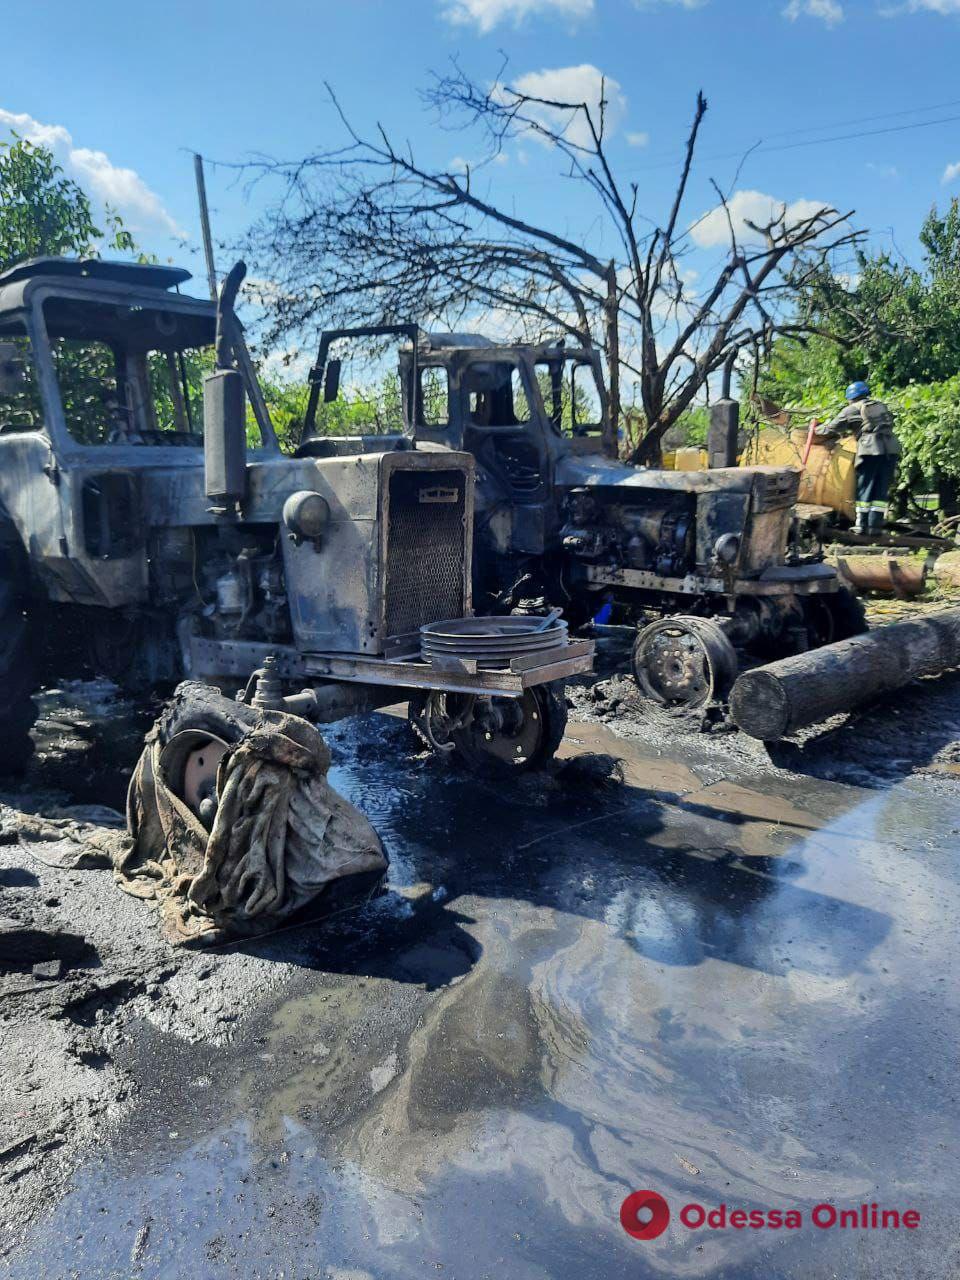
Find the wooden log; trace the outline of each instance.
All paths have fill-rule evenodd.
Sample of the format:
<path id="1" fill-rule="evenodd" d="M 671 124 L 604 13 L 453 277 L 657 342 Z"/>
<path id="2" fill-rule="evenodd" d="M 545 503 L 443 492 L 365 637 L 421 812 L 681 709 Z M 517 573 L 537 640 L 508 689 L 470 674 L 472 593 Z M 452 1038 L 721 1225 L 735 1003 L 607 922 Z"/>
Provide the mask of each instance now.
<path id="1" fill-rule="evenodd" d="M 864 704 L 881 695 L 901 687 L 918 677 L 935 675 L 960 666 L 960 609 L 955 608 L 907 621 L 895 623 L 853 638 L 789 657 L 741 674 L 733 686 L 730 699 L 731 718 L 740 729 L 759 740 L 774 741 L 808 725 Z"/>

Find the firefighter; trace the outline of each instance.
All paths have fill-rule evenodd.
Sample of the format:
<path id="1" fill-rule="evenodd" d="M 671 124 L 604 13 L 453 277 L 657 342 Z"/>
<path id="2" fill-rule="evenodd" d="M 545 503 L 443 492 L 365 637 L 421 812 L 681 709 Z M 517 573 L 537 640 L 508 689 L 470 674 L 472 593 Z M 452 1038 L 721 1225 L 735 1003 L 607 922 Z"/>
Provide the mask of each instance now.
<path id="1" fill-rule="evenodd" d="M 857 442 L 855 466 L 856 488 L 856 522 L 859 533 L 878 532 L 882 529 L 886 514 L 887 498 L 901 449 L 895 433 L 893 415 L 884 403 L 871 397 L 868 383 L 856 380 L 848 386 L 845 393 L 848 404 L 829 422 L 815 427 L 816 436 L 832 447 L 844 436 L 853 434 Z"/>

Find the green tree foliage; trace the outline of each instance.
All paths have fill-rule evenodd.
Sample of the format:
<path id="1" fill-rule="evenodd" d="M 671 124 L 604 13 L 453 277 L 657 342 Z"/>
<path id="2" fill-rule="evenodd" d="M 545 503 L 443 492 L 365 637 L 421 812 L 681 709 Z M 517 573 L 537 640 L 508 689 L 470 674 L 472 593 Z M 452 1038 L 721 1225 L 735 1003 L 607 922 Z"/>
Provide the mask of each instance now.
<path id="1" fill-rule="evenodd" d="M 675 428 L 676 434 L 675 440 L 677 444 L 690 447 L 697 446 L 702 448 L 706 446 L 707 434 L 709 426 L 710 414 L 709 408 L 705 406 L 695 406 L 684 414 L 678 421 Z"/>
<path id="2" fill-rule="evenodd" d="M 78 184 L 66 176 L 49 149 L 14 135 L 12 141 L 0 143 L 0 269 L 26 259 L 48 255 L 97 256 L 101 243 L 112 251 L 127 253 L 135 251 L 134 241 L 116 212 L 107 207 L 103 213 L 104 230 L 97 226 L 89 198 Z"/>
<path id="3" fill-rule="evenodd" d="M 403 430 L 403 423 L 399 383 L 396 375 L 385 375 L 380 381 L 369 387 L 344 388 L 334 401 L 326 402 L 321 398 L 317 408 L 314 430 L 316 434 L 334 436 L 354 436 L 362 434 L 395 434 Z M 261 377 L 261 386 L 279 442 L 285 451 L 292 452 L 300 442 L 309 398 L 309 384 L 304 381 Z M 428 404 L 435 413 L 442 412 L 439 400 L 431 388 L 428 392 Z M 248 406 L 248 416 L 254 434 L 255 424 Z"/>
<path id="4" fill-rule="evenodd" d="M 889 405 L 896 419 L 896 430 L 903 449 L 896 488 L 905 502 L 911 494 L 933 487 L 939 489 L 942 507 L 952 511 L 956 503 L 956 495 L 960 490 L 960 373 L 940 382 L 914 383 L 887 391 L 880 386 L 878 393 Z"/>
<path id="5" fill-rule="evenodd" d="M 97 257 L 102 249 L 125 254 L 136 253 L 135 241 L 116 212 L 105 206 L 98 224 L 88 196 L 76 182 L 66 176 L 49 149 L 13 134 L 12 140 L 0 143 L 0 269 L 40 256 Z M 107 438 L 115 409 L 109 398 L 116 399 L 116 382 L 112 354 L 101 344 L 57 341 L 54 352 L 67 419 L 84 425 L 79 429 L 92 439 Z M 21 391 L 0 406 L 7 429 L 29 429 L 42 421 L 42 411 L 26 338 L 12 333 L 9 338 L 23 352 L 23 378 Z"/>
<path id="6" fill-rule="evenodd" d="M 845 384 L 857 379 L 869 380 L 873 393 L 887 402 L 894 413 L 903 450 L 897 485 L 902 495 L 933 482 L 946 493 L 960 487 L 960 200 L 954 198 L 944 214 L 932 208 L 919 233 L 922 255 L 920 268 L 894 261 L 888 253 L 858 255 L 857 272 L 850 283 L 831 276 L 821 276 L 803 305 L 823 334 L 803 342 L 790 338 L 779 338 L 758 377 L 758 391 L 781 407 L 808 410 L 821 418 L 840 409 Z"/>
<path id="7" fill-rule="evenodd" d="M 845 379 L 870 377 L 888 387 L 906 386 L 910 381 L 944 381 L 960 369 L 960 200 L 954 198 L 944 215 L 933 207 L 922 225 L 919 236 L 922 252 L 920 268 L 894 260 L 889 253 L 857 254 L 857 270 L 850 280 L 821 272 L 804 303 L 815 325 L 835 338 L 839 346 L 838 368 Z M 814 338 L 813 350 L 823 350 Z"/>
<path id="8" fill-rule="evenodd" d="M 215 366 L 215 354 L 212 345 L 201 348 L 188 348 L 169 357 L 166 353 L 154 352 L 149 354 L 148 365 L 152 402 L 159 430 L 186 430 L 194 434 L 201 434 L 203 421 L 203 379 Z M 177 405 L 178 398 L 182 403 L 184 423 L 178 420 Z"/>

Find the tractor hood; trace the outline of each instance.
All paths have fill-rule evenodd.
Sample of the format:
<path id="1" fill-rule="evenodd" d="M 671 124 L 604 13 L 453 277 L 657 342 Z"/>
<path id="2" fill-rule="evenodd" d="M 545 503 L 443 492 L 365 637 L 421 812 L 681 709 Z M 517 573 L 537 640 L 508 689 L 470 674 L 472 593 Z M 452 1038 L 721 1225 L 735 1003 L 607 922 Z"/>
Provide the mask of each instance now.
<path id="1" fill-rule="evenodd" d="M 583 457 L 568 456 L 558 461 L 555 472 L 556 483 L 563 488 L 596 487 L 594 486 L 650 489 L 700 494 L 720 491 L 730 493 L 750 493 L 759 477 L 764 488 L 793 488 L 789 477 L 799 475 L 796 469 L 765 466 L 750 468 L 725 468 L 701 471 L 677 471 L 640 468 L 594 456 Z"/>

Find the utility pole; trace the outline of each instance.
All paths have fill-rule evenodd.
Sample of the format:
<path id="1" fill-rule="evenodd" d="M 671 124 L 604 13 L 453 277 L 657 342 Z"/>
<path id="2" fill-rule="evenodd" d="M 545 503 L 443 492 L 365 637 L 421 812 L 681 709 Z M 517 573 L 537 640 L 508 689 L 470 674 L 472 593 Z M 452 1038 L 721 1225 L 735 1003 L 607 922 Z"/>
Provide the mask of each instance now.
<path id="1" fill-rule="evenodd" d="M 208 285 L 211 299 L 217 301 L 217 278 L 214 257 L 204 173 L 203 158 L 199 153 L 194 153 L 194 164 L 203 243 L 208 279 Z"/>

